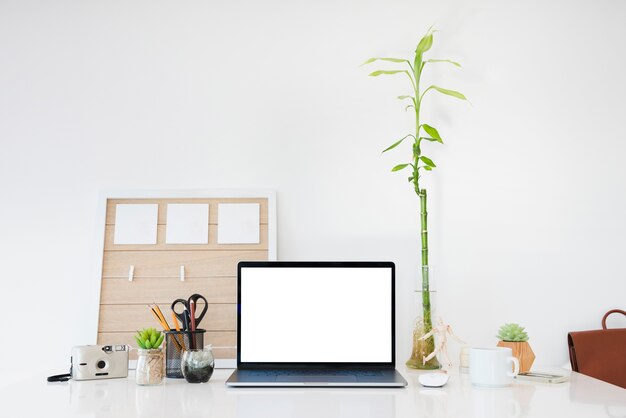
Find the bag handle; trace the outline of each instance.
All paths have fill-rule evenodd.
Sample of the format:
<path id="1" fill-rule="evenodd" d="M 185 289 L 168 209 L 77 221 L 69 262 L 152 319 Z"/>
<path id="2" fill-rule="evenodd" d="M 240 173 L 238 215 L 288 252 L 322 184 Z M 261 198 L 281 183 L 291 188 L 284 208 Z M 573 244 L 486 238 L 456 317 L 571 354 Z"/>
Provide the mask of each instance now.
<path id="1" fill-rule="evenodd" d="M 614 309 L 609 311 L 604 315 L 604 316 L 602 320 L 602 327 L 605 331 L 607 329 L 606 324 L 606 320 L 609 315 L 613 313 L 620 313 L 626 316 L 626 311 L 618 309 Z"/>

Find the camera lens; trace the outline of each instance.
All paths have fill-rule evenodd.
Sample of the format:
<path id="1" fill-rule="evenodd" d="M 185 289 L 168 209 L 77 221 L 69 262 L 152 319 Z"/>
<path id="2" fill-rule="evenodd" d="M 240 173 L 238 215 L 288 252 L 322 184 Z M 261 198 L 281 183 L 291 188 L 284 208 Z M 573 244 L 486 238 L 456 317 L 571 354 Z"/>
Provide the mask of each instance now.
<path id="1" fill-rule="evenodd" d="M 97 367 L 100 369 L 104 369 L 106 366 L 106 362 L 104 360 L 100 360 L 99 362 L 98 360 Z"/>

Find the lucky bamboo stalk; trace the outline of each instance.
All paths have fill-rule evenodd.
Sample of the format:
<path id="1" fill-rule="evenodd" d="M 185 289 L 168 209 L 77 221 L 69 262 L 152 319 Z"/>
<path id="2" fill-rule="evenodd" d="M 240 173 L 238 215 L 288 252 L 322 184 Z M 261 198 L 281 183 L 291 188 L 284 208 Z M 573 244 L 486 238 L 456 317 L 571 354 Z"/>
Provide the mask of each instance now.
<path id="1" fill-rule="evenodd" d="M 397 96 L 401 100 L 411 100 L 404 110 L 413 109 L 415 116 L 415 134 L 408 134 L 385 149 L 383 153 L 388 151 L 398 146 L 407 138 L 413 138 L 411 162 L 399 164 L 393 167 L 392 171 L 399 171 L 408 167 L 412 167 L 412 174 L 408 179 L 420 201 L 421 273 L 421 287 L 422 317 L 416 321 L 413 338 L 413 347 L 411 357 L 407 362 L 408 367 L 424 369 L 433 369 L 441 367 L 436 357 L 424 364 L 423 358 L 434 351 L 435 346 L 433 336 L 423 341 L 418 338 L 431 331 L 432 325 L 429 274 L 429 263 L 427 193 L 426 189 L 420 187 L 420 179 L 423 171 L 430 171 L 437 166 L 430 158 L 422 154 L 422 141 L 444 143 L 436 127 L 420 122 L 420 113 L 426 93 L 433 91 L 463 100 L 467 100 L 465 96 L 457 91 L 447 89 L 432 85 L 421 91 L 420 86 L 421 77 L 426 64 L 444 62 L 460 67 L 459 63 L 450 60 L 434 59 L 424 60 L 424 54 L 432 48 L 434 32 L 431 27 L 421 39 L 417 46 L 413 60 L 394 58 L 371 58 L 363 64 L 367 64 L 377 61 L 383 61 L 402 65 L 406 69 L 378 70 L 368 74 L 373 76 L 402 74 L 407 76 L 411 84 L 412 94 Z"/>

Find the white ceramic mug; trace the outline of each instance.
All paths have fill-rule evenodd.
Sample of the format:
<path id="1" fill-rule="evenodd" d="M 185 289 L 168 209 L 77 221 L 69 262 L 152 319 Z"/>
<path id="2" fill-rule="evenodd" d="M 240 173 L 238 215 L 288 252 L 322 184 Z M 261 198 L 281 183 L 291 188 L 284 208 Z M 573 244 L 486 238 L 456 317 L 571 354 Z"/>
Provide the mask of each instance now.
<path id="1" fill-rule="evenodd" d="M 491 387 L 502 387 L 511 385 L 515 376 L 519 373 L 519 363 L 518 359 L 512 356 L 512 349 L 504 347 L 479 347 L 470 349 L 470 379 L 471 383 L 478 386 Z M 512 363 L 514 370 L 510 371 Z"/>

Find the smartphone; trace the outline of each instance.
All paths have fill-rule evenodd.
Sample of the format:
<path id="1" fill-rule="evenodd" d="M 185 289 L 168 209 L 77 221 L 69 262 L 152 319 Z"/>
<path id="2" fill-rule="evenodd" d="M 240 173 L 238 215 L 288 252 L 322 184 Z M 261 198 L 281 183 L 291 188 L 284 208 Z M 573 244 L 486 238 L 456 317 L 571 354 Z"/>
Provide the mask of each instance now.
<path id="1" fill-rule="evenodd" d="M 568 376 L 544 373 L 532 372 L 526 372 L 524 373 L 520 373 L 515 377 L 520 380 L 525 380 L 541 382 L 546 383 L 560 383 L 565 382 L 569 380 Z"/>

